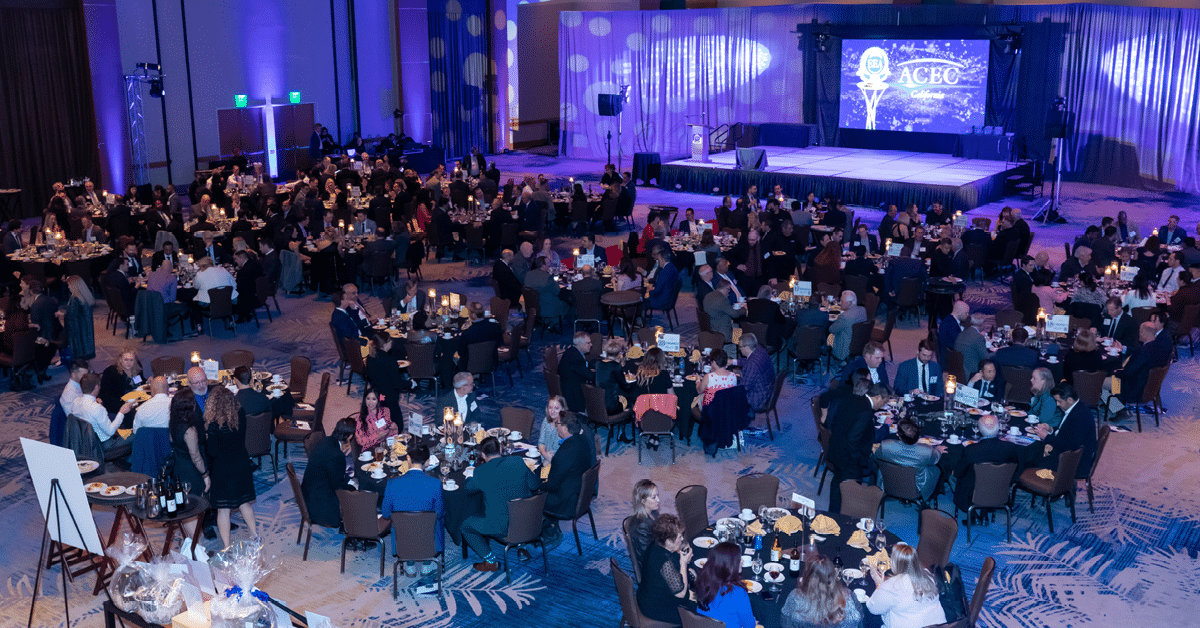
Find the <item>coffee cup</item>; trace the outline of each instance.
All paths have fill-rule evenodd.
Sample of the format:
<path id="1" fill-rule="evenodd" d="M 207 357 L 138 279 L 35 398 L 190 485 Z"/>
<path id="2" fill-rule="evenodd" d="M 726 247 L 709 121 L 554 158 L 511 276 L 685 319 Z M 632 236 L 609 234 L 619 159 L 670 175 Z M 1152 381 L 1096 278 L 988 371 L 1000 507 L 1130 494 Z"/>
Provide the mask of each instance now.
<path id="1" fill-rule="evenodd" d="M 747 554 L 743 554 L 741 558 L 741 565 L 743 568 L 747 568 L 751 566 L 752 560 L 752 556 Z"/>
<path id="2" fill-rule="evenodd" d="M 951 444 L 957 444 L 959 443 L 959 439 L 958 435 L 954 434 L 952 434 L 947 438 L 947 442 Z"/>
<path id="3" fill-rule="evenodd" d="M 1015 436 L 1020 435 L 1020 428 L 1015 426 L 1009 428 L 1009 434 Z"/>
<path id="4" fill-rule="evenodd" d="M 375 479 L 381 479 L 385 477 L 385 472 L 381 469 L 372 472 L 371 477 Z"/>
<path id="5" fill-rule="evenodd" d="M 911 394 L 905 394 L 903 398 L 906 403 L 914 401 L 913 400 L 913 395 Z"/>
<path id="6" fill-rule="evenodd" d="M 743 508 L 741 511 L 742 516 L 748 518 L 753 516 L 753 511 L 749 508 Z"/>

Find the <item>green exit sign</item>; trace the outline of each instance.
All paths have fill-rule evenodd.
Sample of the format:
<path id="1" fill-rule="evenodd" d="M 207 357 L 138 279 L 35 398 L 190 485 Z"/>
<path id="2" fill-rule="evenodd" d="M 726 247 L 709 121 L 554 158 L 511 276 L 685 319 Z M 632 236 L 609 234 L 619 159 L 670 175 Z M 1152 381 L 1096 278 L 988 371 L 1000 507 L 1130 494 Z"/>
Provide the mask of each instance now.
<path id="1" fill-rule="evenodd" d="M 235 107 L 240 108 L 244 108 L 248 106 L 248 95 L 240 94 L 235 96 Z"/>
<path id="2" fill-rule="evenodd" d="M 301 101 L 301 91 L 293 91 L 289 93 L 289 99 L 291 104 L 299 104 Z"/>

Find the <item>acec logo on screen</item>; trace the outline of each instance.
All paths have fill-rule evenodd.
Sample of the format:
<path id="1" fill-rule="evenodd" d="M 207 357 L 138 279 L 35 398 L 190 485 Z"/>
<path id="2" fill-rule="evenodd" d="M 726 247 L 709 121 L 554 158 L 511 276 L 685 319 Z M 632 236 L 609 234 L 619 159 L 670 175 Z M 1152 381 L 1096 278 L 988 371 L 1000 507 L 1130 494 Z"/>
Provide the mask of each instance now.
<path id="1" fill-rule="evenodd" d="M 909 88 L 932 85 L 957 85 L 962 75 L 963 64 L 948 60 L 932 58 L 910 60 L 896 64 L 900 67 L 900 75 L 897 82 Z"/>

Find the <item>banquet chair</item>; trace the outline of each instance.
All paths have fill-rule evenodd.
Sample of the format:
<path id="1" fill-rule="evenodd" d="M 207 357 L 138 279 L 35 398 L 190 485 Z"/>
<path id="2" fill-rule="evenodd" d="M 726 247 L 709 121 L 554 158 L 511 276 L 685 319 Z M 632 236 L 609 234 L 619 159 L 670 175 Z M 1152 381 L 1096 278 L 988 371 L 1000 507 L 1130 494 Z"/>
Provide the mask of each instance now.
<path id="1" fill-rule="evenodd" d="M 1174 357 L 1178 360 L 1178 349 L 1180 340 L 1186 338 L 1191 356 L 1195 356 L 1193 338 L 1194 332 L 1200 325 L 1200 304 L 1185 305 L 1185 307 L 1179 319 L 1177 328 L 1173 335 Z"/>
<path id="2" fill-rule="evenodd" d="M 468 264 L 471 262 L 471 252 L 478 252 L 479 258 L 479 263 L 483 263 L 486 256 L 486 250 L 483 225 L 467 224 L 465 230 L 465 249 L 464 253 Z"/>
<path id="3" fill-rule="evenodd" d="M 989 556 L 983 562 L 970 603 L 967 610 L 967 616 L 955 621 L 926 627 L 927 628 L 974 628 L 976 624 L 992 580 L 995 568 L 995 559 Z"/>
<path id="4" fill-rule="evenodd" d="M 1098 408 L 1101 404 L 1101 396 L 1103 392 L 1103 383 L 1108 374 L 1102 371 L 1085 371 L 1077 370 L 1072 373 L 1072 380 L 1079 395 L 1078 400 L 1093 408 Z"/>
<path id="5" fill-rule="evenodd" d="M 503 331 L 508 331 L 508 322 L 510 314 L 511 305 L 508 300 L 495 296 L 490 299 L 489 308 L 493 318 L 499 323 Z"/>
<path id="6" fill-rule="evenodd" d="M 738 500 L 739 510 L 749 509 L 756 514 L 762 506 L 772 508 L 777 506 L 778 492 L 780 482 L 779 478 L 771 474 L 755 473 L 738 477 L 735 484 Z"/>
<path id="7" fill-rule="evenodd" d="M 435 359 L 435 343 L 406 342 L 406 354 L 409 362 L 408 375 L 415 383 L 424 380 L 431 380 L 434 397 L 438 394 L 439 381 Z"/>
<path id="8" fill-rule="evenodd" d="M 222 368 L 232 371 L 239 366 L 245 366 L 249 369 L 253 368 L 255 360 L 253 352 L 246 350 L 234 350 L 223 353 L 221 357 Z"/>
<path id="9" fill-rule="evenodd" d="M 709 515 L 707 509 L 707 488 L 703 485 L 690 485 L 682 488 L 675 494 L 675 504 L 678 515 L 685 528 L 685 537 L 690 540 L 703 533 L 710 524 Z"/>
<path id="10" fill-rule="evenodd" d="M 821 472 L 817 495 L 820 495 L 827 475 L 829 474 L 831 470 L 827 462 L 827 456 L 831 435 L 831 431 L 823 425 L 820 418 L 821 414 L 819 395 L 815 395 L 810 399 L 811 410 L 816 428 L 818 441 L 821 449 L 817 462 L 814 468 L 813 476 L 816 477 L 819 470 Z"/>
<path id="11" fill-rule="evenodd" d="M 648 346 L 652 346 L 656 344 L 657 340 L 657 330 L 653 327 L 640 327 L 635 330 L 634 334 L 637 342 L 642 343 Z"/>
<path id="12" fill-rule="evenodd" d="M 1130 312 L 1132 319 L 1133 328 L 1138 328 L 1141 324 L 1150 320 L 1151 316 L 1159 310 L 1155 307 L 1151 307 L 1148 306 L 1144 307 L 1132 308 Z"/>
<path id="13" fill-rule="evenodd" d="M 294 467 L 290 462 L 284 465 L 301 518 L 296 543 L 299 544 L 301 539 L 304 535 L 304 529 L 306 524 L 308 527 L 308 533 L 305 542 L 302 556 L 302 560 L 306 561 L 312 536 L 313 528 L 315 524 L 311 521 L 306 502 L 303 494 L 301 481 L 298 477 Z"/>
<path id="14" fill-rule="evenodd" d="M 858 302 L 863 306 L 866 311 L 867 316 L 866 320 L 874 324 L 880 300 L 879 296 L 873 293 L 868 293 Z"/>
<path id="15" fill-rule="evenodd" d="M 178 356 L 163 356 L 151 360 L 152 375 L 156 377 L 161 376 L 168 377 L 172 375 L 181 375 L 186 373 L 186 367 L 184 359 Z"/>
<path id="16" fill-rule="evenodd" d="M 923 509 L 919 515 L 920 526 L 917 554 L 921 565 L 935 572 L 936 568 L 947 566 L 950 562 L 950 555 L 958 533 L 958 525 L 954 517 L 936 509 Z"/>
<path id="17" fill-rule="evenodd" d="M 1017 467 L 1016 463 L 999 464 L 987 463 L 976 463 L 974 467 L 975 483 L 966 520 L 967 541 L 970 542 L 971 522 L 976 509 L 982 509 L 986 510 L 1004 508 L 1006 515 L 1006 529 L 1007 539 L 1011 544 L 1011 525 L 1012 511 L 1009 492 Z"/>
<path id="18" fill-rule="evenodd" d="M 1007 388 L 1004 398 L 1010 403 L 1030 404 L 1032 398 L 1032 369 L 1021 367 L 1003 366 L 1002 372 Z"/>
<path id="19" fill-rule="evenodd" d="M 536 326 L 536 309 L 531 310 L 527 310 L 523 326 L 520 330 L 520 349 L 525 352 L 527 360 L 530 364 L 532 371 L 533 365 L 533 361 L 530 349 L 532 342 L 532 338 L 533 332 Z"/>
<path id="20" fill-rule="evenodd" d="M 852 360 L 853 358 L 861 355 L 867 343 L 871 338 L 874 325 L 873 321 L 868 320 L 852 324 L 851 340 L 849 346 L 846 361 Z"/>
<path id="21" fill-rule="evenodd" d="M 547 392 L 550 398 L 562 396 L 561 379 L 556 373 L 545 372 L 544 376 L 546 383 Z"/>
<path id="22" fill-rule="evenodd" d="M 1108 425 L 1102 424 L 1098 431 L 1096 450 L 1091 468 L 1088 471 L 1085 481 L 1089 504 L 1089 512 L 1094 513 L 1093 501 L 1094 501 L 1092 478 L 1098 466 L 1112 431 Z"/>
<path id="23" fill-rule="evenodd" d="M 112 335 L 115 335 L 118 322 L 124 322 L 126 326 L 125 338 L 128 339 L 132 331 L 129 321 L 130 313 L 127 309 L 126 305 L 119 292 L 112 288 L 105 288 L 106 300 L 109 307 L 112 324 Z"/>
<path id="24" fill-rule="evenodd" d="M 497 346 L 496 340 L 469 344 L 467 348 L 467 371 L 479 379 L 485 376 L 490 378 L 493 398 L 496 394 L 495 383 L 495 371 L 498 363 Z"/>
<path id="25" fill-rule="evenodd" d="M 761 415 L 768 429 L 769 436 L 772 441 L 774 440 L 774 430 L 782 431 L 777 407 L 783 386 L 788 376 L 787 371 L 779 371 L 776 375 L 773 385 L 772 394 L 766 406 L 760 409 L 754 409 L 756 415 Z M 771 425 L 771 416 L 773 413 L 775 417 L 775 428 L 773 429 Z"/>
<path id="26" fill-rule="evenodd" d="M 964 358 L 962 353 L 950 347 L 945 347 L 945 362 L 942 366 L 942 370 L 946 374 L 955 376 L 957 381 L 964 384 L 966 380 L 964 373 Z"/>
<path id="27" fill-rule="evenodd" d="M 996 313 L 995 318 L 995 326 L 1002 328 L 1006 326 L 1014 328 L 1022 325 L 1023 316 L 1020 311 L 1013 309 L 1003 310 Z"/>
<path id="28" fill-rule="evenodd" d="M 271 432 L 272 428 L 272 412 L 266 412 L 246 416 L 245 446 L 249 457 L 256 458 L 261 469 L 261 459 L 264 455 L 272 458 L 274 482 L 278 482 L 277 461 L 272 452 Z"/>
<path id="29" fill-rule="evenodd" d="M 698 303 L 695 312 L 696 314 L 700 332 L 709 333 L 713 333 L 710 315 L 702 309 L 702 303 Z"/>
<path id="30" fill-rule="evenodd" d="M 637 442 L 638 456 L 638 463 L 641 463 L 643 447 L 650 437 L 669 438 L 671 446 L 672 464 L 676 462 L 676 444 L 673 432 L 675 417 L 649 408 L 640 418 L 640 434 Z M 667 395 L 673 397 L 675 395 Z"/>
<path id="31" fill-rule="evenodd" d="M 296 403 L 300 403 L 304 402 L 307 391 L 308 380 L 311 373 L 311 360 L 304 356 L 294 356 L 290 358 L 290 364 L 289 387 L 290 393 Z"/>
<path id="32" fill-rule="evenodd" d="M 604 318 L 603 308 L 601 302 L 601 295 L 599 291 L 590 290 L 574 292 L 575 304 L 575 320 L 572 327 L 576 332 L 580 323 L 595 323 L 598 332 L 601 328 L 601 322 Z"/>
<path id="33" fill-rule="evenodd" d="M 864 300 L 870 289 L 869 286 L 870 277 L 866 275 L 855 275 L 851 274 L 844 277 L 845 289 L 855 293 L 858 303 L 865 305 Z M 868 320 L 872 319 L 872 316 L 868 316 Z"/>
<path id="34" fill-rule="evenodd" d="M 827 333 L 825 328 L 817 326 L 801 326 L 796 328 L 793 335 L 795 348 L 788 347 L 789 359 L 794 361 L 792 371 L 792 377 L 794 382 L 802 363 L 811 363 L 816 369 L 821 366 L 821 358 L 826 355 L 824 350 Z M 817 374 L 825 372 L 821 370 Z"/>
<path id="35" fill-rule="evenodd" d="M 1160 411 L 1166 411 L 1162 406 L 1160 395 L 1162 386 L 1168 373 L 1170 364 L 1164 366 L 1150 369 L 1148 379 L 1138 403 L 1134 405 L 1135 413 L 1137 422 L 1138 432 L 1142 432 L 1141 411 L 1143 406 L 1153 413 L 1156 426 L 1159 426 L 1159 417 Z"/>
<path id="36" fill-rule="evenodd" d="M 273 322 L 269 299 L 275 298 L 275 291 L 268 277 L 260 277 L 256 279 L 256 306 L 252 312 L 255 318 L 256 326 L 261 327 L 257 313 L 258 308 L 264 308 L 270 322 Z M 278 309 L 278 303 L 276 298 L 276 306 Z"/>
<path id="37" fill-rule="evenodd" d="M 609 428 L 604 455 L 609 455 L 615 427 L 628 422 L 632 422 L 633 414 L 631 410 L 622 411 L 612 415 L 608 414 L 604 398 L 605 394 L 603 389 L 583 383 L 583 388 L 588 421 L 593 424 Z M 634 429 L 636 437 L 636 425 Z M 551 380 L 547 379 L 548 385 Z"/>
<path id="38" fill-rule="evenodd" d="M 600 470 L 602 460 L 597 460 L 596 464 L 582 474 L 580 492 L 575 511 L 571 521 L 578 554 L 582 556 L 582 549 L 577 528 L 577 523 L 585 514 L 589 517 L 594 539 L 599 540 L 592 512 L 592 503 L 597 496 Z"/>
<path id="39" fill-rule="evenodd" d="M 884 328 L 873 327 L 871 340 L 876 342 L 882 345 L 886 344 L 889 352 L 889 360 L 894 361 L 894 354 L 892 349 L 891 336 L 897 321 L 897 312 L 894 310 L 888 312 Z M 868 320 L 873 321 L 874 317 L 869 317 Z"/>
<path id="40" fill-rule="evenodd" d="M 224 322 L 227 329 L 232 331 L 236 338 L 237 332 L 233 309 L 232 298 L 233 287 L 227 286 L 218 288 L 209 289 L 210 302 L 207 307 L 200 305 L 201 315 L 208 320 L 207 326 L 210 337 L 214 337 L 212 326 L 214 320 L 220 320 Z"/>
<path id="41" fill-rule="evenodd" d="M 881 517 L 886 511 L 886 500 L 890 498 L 898 500 L 903 504 L 915 504 L 921 509 L 929 508 L 928 500 L 923 497 L 917 486 L 917 468 L 880 460 L 876 461 L 880 473 L 884 494 L 880 507 Z M 934 507 L 936 507 L 938 496 L 935 492 L 933 496 Z"/>
<path id="42" fill-rule="evenodd" d="M 329 328 L 332 340 L 335 347 L 338 358 L 338 369 L 339 367 L 337 382 L 340 386 L 347 365 L 345 352 L 345 348 L 341 341 L 336 329 L 330 323 Z"/>
<path id="43" fill-rule="evenodd" d="M 698 345 L 701 351 L 708 349 L 712 352 L 723 350 L 726 340 L 722 333 L 713 331 L 701 331 L 699 334 Z"/>
<path id="44" fill-rule="evenodd" d="M 537 437 L 533 433 L 535 421 L 535 414 L 533 410 L 523 407 L 507 406 L 500 409 L 502 423 L 502 427 L 511 431 L 515 431 L 519 432 L 527 438 L 533 439 Z"/>
<path id="45" fill-rule="evenodd" d="M 900 285 L 897 290 L 896 303 L 898 314 L 902 316 L 906 310 L 911 310 L 915 316 L 919 314 L 921 299 L 923 295 L 923 288 L 922 281 L 916 277 L 907 277 L 901 281 Z"/>
<path id="46" fill-rule="evenodd" d="M 678 610 L 681 620 L 681 628 L 724 628 L 726 624 L 722 621 L 698 614 L 684 607 L 679 607 Z"/>
<path id="47" fill-rule="evenodd" d="M 630 531 L 634 516 L 630 515 L 623 520 L 622 527 L 622 535 L 630 560 L 633 572 L 633 577 L 635 582 L 641 582 L 641 570 L 640 563 L 636 554 L 636 550 L 631 537 Z"/>
<path id="48" fill-rule="evenodd" d="M 507 533 L 502 536 L 492 537 L 503 545 L 504 570 L 507 583 L 511 583 L 508 555 L 510 550 L 523 548 L 528 545 L 536 545 L 541 547 L 545 574 L 549 574 L 548 562 L 545 546 L 540 539 L 542 530 L 543 515 L 547 493 L 539 493 L 530 497 L 510 500 L 508 504 L 508 520 Z"/>
<path id="49" fill-rule="evenodd" d="M 662 622 L 644 617 L 637 602 L 633 579 L 621 569 L 614 558 L 610 557 L 610 569 L 612 573 L 622 613 L 622 617 L 618 628 L 672 628 L 676 628 L 676 624 Z"/>
<path id="50" fill-rule="evenodd" d="M 319 433 L 323 436 L 324 432 L 322 421 L 331 377 L 329 373 L 323 373 L 320 380 L 319 395 L 312 411 L 299 408 L 293 413 L 292 419 L 299 421 L 308 421 L 311 429 L 302 429 L 298 427 L 292 427 L 289 420 L 285 417 L 281 417 L 276 423 L 274 431 L 275 440 L 274 449 L 274 458 L 278 459 L 279 447 L 283 445 L 284 457 L 288 457 L 288 444 L 298 442 L 303 443 L 310 434 Z"/>
<path id="51" fill-rule="evenodd" d="M 391 527 L 396 530 L 404 530 L 403 534 L 394 535 L 394 555 L 397 559 L 393 567 L 393 599 L 398 599 L 398 578 L 401 564 L 410 561 L 416 562 L 435 561 L 438 569 L 438 598 L 444 599 L 442 591 L 442 580 L 445 568 L 444 552 L 436 550 L 437 520 L 437 513 L 432 511 L 416 511 L 412 512 L 391 512 Z"/>
<path id="52" fill-rule="evenodd" d="M 980 273 L 980 284 L 982 284 L 986 274 L 985 267 L 987 259 L 987 244 L 966 244 L 963 248 L 967 259 L 970 265 L 968 279 L 972 279 L 977 271 Z"/>
<path id="53" fill-rule="evenodd" d="M 1076 519 L 1075 507 L 1076 473 L 1083 451 L 1082 449 L 1063 452 L 1059 456 L 1057 469 L 1053 470 L 1053 479 L 1048 479 L 1037 476 L 1038 468 L 1028 468 L 1020 476 L 1012 488 L 1013 499 L 1018 488 L 1031 494 L 1031 505 L 1036 503 L 1036 497 L 1042 497 L 1046 510 L 1050 533 L 1054 532 L 1051 503 L 1062 497 L 1068 505 L 1073 523 Z"/>
<path id="54" fill-rule="evenodd" d="M 349 396 L 351 392 L 353 378 L 356 373 L 363 381 L 364 389 L 367 385 L 367 382 L 364 357 L 363 352 L 363 348 L 356 339 L 346 338 L 342 338 L 343 352 L 346 362 L 349 367 L 349 372 L 346 379 L 347 395 Z"/>
<path id="55" fill-rule="evenodd" d="M 853 480 L 844 480 L 840 484 L 842 499 L 840 513 L 855 519 L 868 518 L 876 519 L 880 517 L 882 501 L 884 496 L 883 490 L 875 486 L 864 485 Z"/>
<path id="56" fill-rule="evenodd" d="M 379 517 L 376 503 L 378 495 L 371 491 L 360 491 L 338 490 L 336 492 L 342 517 L 345 534 L 341 549 L 341 573 L 345 573 L 345 563 L 347 546 L 352 539 L 361 539 L 378 543 L 380 556 L 379 569 L 380 577 L 384 577 L 386 542 L 382 540 L 391 528 L 391 519 Z"/>

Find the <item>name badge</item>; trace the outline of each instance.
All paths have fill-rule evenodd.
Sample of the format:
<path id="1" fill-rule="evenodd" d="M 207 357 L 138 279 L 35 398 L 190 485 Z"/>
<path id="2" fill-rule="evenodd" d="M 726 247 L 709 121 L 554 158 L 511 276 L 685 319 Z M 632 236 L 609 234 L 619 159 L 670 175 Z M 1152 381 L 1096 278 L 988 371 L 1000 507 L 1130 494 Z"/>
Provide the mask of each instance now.
<path id="1" fill-rule="evenodd" d="M 478 409 L 478 407 L 477 403 L 473 402 L 470 407 L 469 409 L 470 411 L 474 411 Z"/>
<path id="2" fill-rule="evenodd" d="M 1103 324 L 1106 325 L 1111 325 L 1112 323 L 1112 319 L 1107 318 L 1103 320 Z"/>
<path id="3" fill-rule="evenodd" d="M 376 427 L 379 429 L 385 428 L 386 422 L 384 419 L 380 418 L 375 423 Z"/>
<path id="4" fill-rule="evenodd" d="M 928 382 L 932 384 L 937 383 L 938 379 L 938 376 L 934 375 L 929 375 L 928 378 Z"/>

